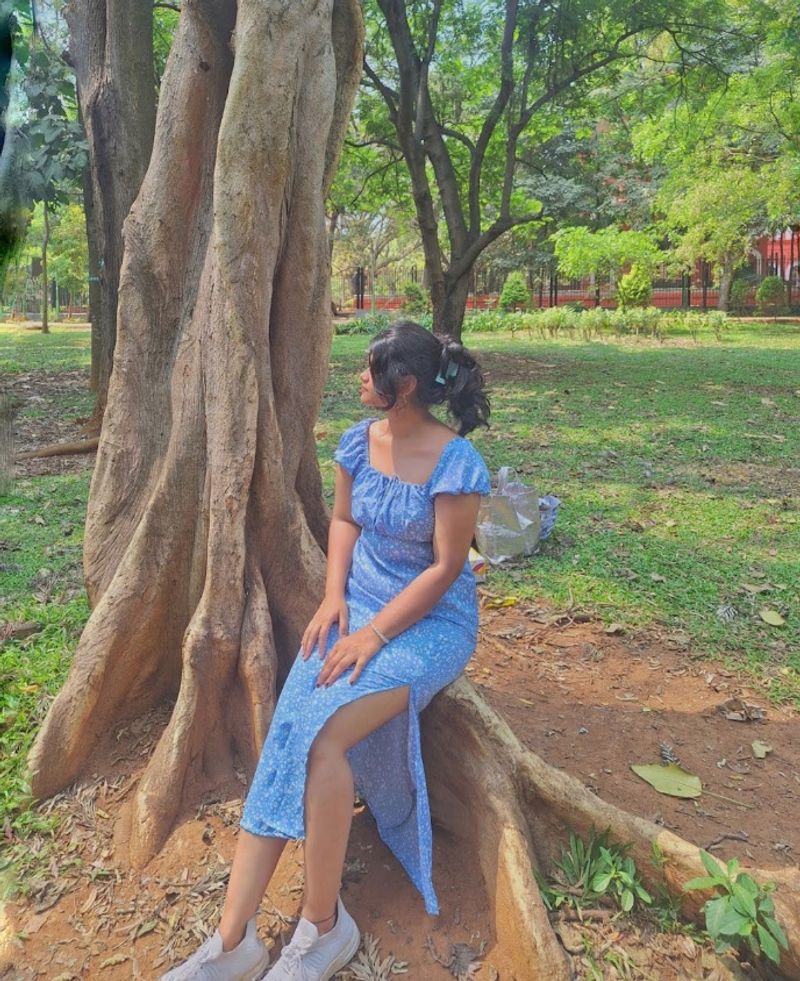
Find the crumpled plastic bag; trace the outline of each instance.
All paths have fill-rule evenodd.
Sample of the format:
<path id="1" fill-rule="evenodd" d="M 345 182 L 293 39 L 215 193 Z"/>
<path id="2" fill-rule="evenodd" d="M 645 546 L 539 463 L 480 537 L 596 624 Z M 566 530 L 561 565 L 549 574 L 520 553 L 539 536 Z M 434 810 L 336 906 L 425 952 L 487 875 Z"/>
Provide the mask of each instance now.
<path id="1" fill-rule="evenodd" d="M 492 564 L 498 564 L 516 556 L 533 554 L 538 547 L 541 530 L 541 517 L 538 492 L 515 479 L 510 467 L 502 467 L 498 473 L 497 488 L 481 500 L 476 530 L 476 543 L 481 554 Z"/>

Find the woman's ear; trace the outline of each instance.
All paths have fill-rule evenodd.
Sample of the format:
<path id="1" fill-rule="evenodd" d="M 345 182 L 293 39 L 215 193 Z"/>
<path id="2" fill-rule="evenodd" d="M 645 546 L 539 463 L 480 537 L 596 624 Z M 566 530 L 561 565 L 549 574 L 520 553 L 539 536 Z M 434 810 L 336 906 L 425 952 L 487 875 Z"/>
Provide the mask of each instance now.
<path id="1" fill-rule="evenodd" d="M 412 400 L 415 394 L 418 383 L 416 377 L 412 375 L 404 376 L 398 381 L 397 388 L 398 395 L 407 400 Z"/>

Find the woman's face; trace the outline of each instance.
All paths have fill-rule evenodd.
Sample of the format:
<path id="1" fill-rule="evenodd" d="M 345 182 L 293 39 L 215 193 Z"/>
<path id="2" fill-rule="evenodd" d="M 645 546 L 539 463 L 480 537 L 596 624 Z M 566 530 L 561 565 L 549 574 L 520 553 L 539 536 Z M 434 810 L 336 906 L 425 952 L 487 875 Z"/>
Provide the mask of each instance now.
<path id="1" fill-rule="evenodd" d="M 385 400 L 375 391 L 373 377 L 368 363 L 359 376 L 361 385 L 360 394 L 361 404 L 381 408 L 385 408 Z"/>

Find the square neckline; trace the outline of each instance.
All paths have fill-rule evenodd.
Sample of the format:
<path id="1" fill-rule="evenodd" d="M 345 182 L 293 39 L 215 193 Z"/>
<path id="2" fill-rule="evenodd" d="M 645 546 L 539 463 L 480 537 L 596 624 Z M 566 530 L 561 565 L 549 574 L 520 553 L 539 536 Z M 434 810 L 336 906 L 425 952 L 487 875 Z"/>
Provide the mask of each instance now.
<path id="1" fill-rule="evenodd" d="M 404 485 L 412 487 L 425 488 L 431 483 L 439 470 L 450 446 L 461 438 L 457 433 L 445 444 L 441 451 L 438 459 L 430 475 L 426 481 L 421 483 L 404 480 L 396 474 L 388 474 L 373 466 L 370 460 L 369 431 L 374 422 L 380 421 L 378 417 L 367 418 L 363 431 L 364 437 L 363 443 L 365 463 L 368 469 L 388 480 L 392 480 Z"/>

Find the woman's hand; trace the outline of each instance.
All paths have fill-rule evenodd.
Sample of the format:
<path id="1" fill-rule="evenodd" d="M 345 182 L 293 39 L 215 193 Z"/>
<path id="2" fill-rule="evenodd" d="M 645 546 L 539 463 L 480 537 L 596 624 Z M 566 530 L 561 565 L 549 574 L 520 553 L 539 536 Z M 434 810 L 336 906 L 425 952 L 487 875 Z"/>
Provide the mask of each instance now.
<path id="1" fill-rule="evenodd" d="M 348 667 L 355 666 L 348 680 L 353 685 L 362 672 L 364 667 L 384 645 L 368 625 L 351 635 L 341 637 L 334 645 L 328 655 L 317 679 L 317 686 L 330 686 Z"/>
<path id="2" fill-rule="evenodd" d="M 349 612 L 345 599 L 343 595 L 330 596 L 326 595 L 304 632 L 301 644 L 302 658 L 307 661 L 316 642 L 319 641 L 319 654 L 321 658 L 325 656 L 327 641 L 330 629 L 333 624 L 338 624 L 339 632 L 342 637 L 347 635 Z"/>

